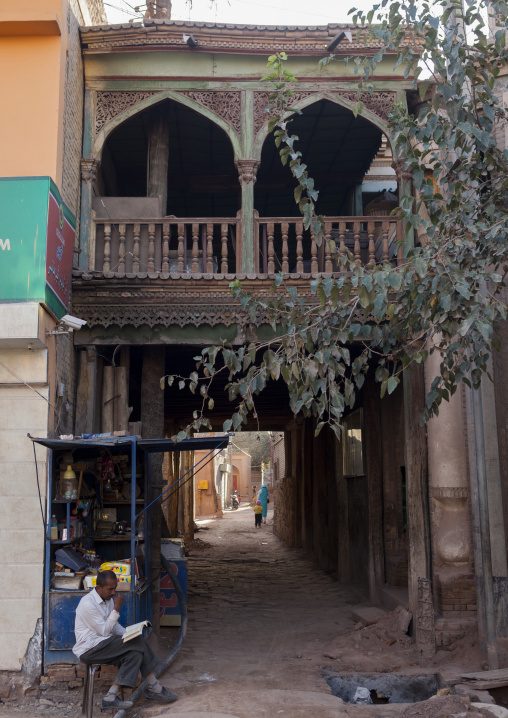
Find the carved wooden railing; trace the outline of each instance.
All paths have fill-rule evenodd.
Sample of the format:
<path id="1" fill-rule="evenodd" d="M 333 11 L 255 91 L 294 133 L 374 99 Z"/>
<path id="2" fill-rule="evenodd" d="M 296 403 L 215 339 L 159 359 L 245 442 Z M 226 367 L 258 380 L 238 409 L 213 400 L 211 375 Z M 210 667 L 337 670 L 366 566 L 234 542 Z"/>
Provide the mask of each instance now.
<path id="1" fill-rule="evenodd" d="M 95 260 L 92 269 L 106 273 L 149 274 L 223 274 L 240 272 L 239 259 L 236 255 L 237 225 L 241 218 L 185 219 L 146 219 L 120 220 L 109 218 L 105 219 L 94 219 L 94 246 L 90 254 Z"/>
<path id="2" fill-rule="evenodd" d="M 339 253 L 350 252 L 358 263 L 373 264 L 388 261 L 395 263 L 401 255 L 400 245 L 396 244 L 401 237 L 401 221 L 390 217 L 325 217 L 325 240 L 319 247 L 312 230 L 304 230 L 303 221 L 295 218 L 256 218 L 257 225 L 255 255 L 257 272 L 270 274 L 281 272 L 292 274 L 311 273 L 334 273 L 340 269 L 332 251 L 333 245 Z"/>
<path id="3" fill-rule="evenodd" d="M 240 248 L 241 220 L 239 216 L 235 218 L 177 218 L 125 220 L 94 218 L 91 254 L 94 260 L 90 269 L 101 272 L 134 275 L 164 275 L 179 274 L 208 275 L 244 273 Z M 312 231 L 304 230 L 302 220 L 294 218 L 259 218 L 254 218 L 253 265 L 255 274 L 264 275 L 282 271 L 287 274 L 332 273 L 340 271 L 335 255 L 330 248 L 334 245 L 339 253 L 351 252 L 356 261 L 363 264 L 372 264 L 384 261 L 396 262 L 401 230 L 401 221 L 388 217 L 325 217 L 325 240 L 319 247 Z"/>

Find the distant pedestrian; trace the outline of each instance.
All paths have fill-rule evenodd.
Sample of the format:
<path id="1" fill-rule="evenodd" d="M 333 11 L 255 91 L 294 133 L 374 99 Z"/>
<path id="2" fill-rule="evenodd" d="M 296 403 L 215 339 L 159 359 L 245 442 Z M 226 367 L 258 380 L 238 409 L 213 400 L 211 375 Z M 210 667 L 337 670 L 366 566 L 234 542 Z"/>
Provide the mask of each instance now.
<path id="1" fill-rule="evenodd" d="M 255 485 L 254 484 L 253 489 L 252 501 L 255 503 L 257 499 L 257 486 Z"/>
<path id="2" fill-rule="evenodd" d="M 262 515 L 263 507 L 262 509 L 261 501 L 257 499 L 256 503 L 253 508 L 255 516 L 255 526 L 256 528 L 261 527 Z"/>
<path id="3" fill-rule="evenodd" d="M 262 520 L 264 524 L 266 524 L 266 520 L 269 500 L 270 501 L 268 489 L 266 485 L 262 485 L 262 486 L 258 494 L 258 499 L 261 503 L 262 509 Z"/>

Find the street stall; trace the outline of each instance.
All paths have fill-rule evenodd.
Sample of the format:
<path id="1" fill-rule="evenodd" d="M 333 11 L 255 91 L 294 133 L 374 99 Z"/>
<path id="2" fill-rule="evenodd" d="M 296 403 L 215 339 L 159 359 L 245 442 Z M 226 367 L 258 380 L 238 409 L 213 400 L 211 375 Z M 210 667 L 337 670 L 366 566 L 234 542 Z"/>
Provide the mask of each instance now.
<path id="1" fill-rule="evenodd" d="M 109 569 L 117 574 L 119 590 L 125 591 L 126 600 L 121 610 L 120 621 L 124 626 L 152 618 L 151 582 L 152 568 L 150 509 L 159 505 L 174 487 L 193 479 L 193 467 L 155 498 L 151 499 L 151 460 L 154 453 L 208 449 L 210 455 L 228 445 L 229 436 L 189 438 L 174 444 L 170 439 L 141 440 L 134 437 L 108 437 L 91 439 L 55 440 L 30 437 L 33 442 L 48 448 L 48 496 L 46 522 L 44 636 L 44 662 L 46 666 L 57 663 L 75 663 L 78 659 L 73 655 L 75 610 L 82 596 L 95 586 L 98 571 Z"/>

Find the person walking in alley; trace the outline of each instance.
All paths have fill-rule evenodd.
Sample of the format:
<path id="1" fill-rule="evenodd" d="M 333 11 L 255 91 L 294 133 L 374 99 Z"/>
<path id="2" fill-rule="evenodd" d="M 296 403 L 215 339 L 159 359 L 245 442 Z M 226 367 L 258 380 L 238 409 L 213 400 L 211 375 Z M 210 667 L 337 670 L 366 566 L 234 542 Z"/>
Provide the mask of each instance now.
<path id="1" fill-rule="evenodd" d="M 262 515 L 263 507 L 262 509 L 261 501 L 257 500 L 253 508 L 255 516 L 255 526 L 256 528 L 261 527 Z"/>
<path id="2" fill-rule="evenodd" d="M 268 489 L 266 485 L 262 485 L 262 486 L 258 494 L 258 499 L 261 503 L 262 509 L 262 520 L 264 524 L 266 524 L 266 520 L 269 500 L 270 501 Z"/>
<path id="3" fill-rule="evenodd" d="M 119 613 L 125 600 L 121 593 L 116 592 L 117 578 L 113 571 L 98 572 L 96 587 L 81 599 L 76 610 L 75 627 L 76 643 L 73 648 L 73 653 L 85 664 L 111 664 L 119 667 L 115 681 L 102 701 L 102 711 L 126 709 L 133 707 L 132 701 L 121 701 L 118 695 L 122 686 L 135 688 L 139 670 L 148 683 L 145 698 L 164 703 L 175 701 L 178 697 L 159 684 L 153 672 L 159 661 L 143 636 L 139 636 L 124 643 L 123 638 L 126 629 L 118 623 Z"/>

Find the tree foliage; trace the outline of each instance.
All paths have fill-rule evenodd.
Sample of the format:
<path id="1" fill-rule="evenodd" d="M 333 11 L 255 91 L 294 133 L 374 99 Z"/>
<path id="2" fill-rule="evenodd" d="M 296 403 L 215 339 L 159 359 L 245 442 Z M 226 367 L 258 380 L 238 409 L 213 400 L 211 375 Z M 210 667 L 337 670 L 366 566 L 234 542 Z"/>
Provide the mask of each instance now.
<path id="1" fill-rule="evenodd" d="M 427 396 L 422 422 L 438 412 L 441 401 L 449 399 L 461 382 L 478 388 L 496 342 L 495 332 L 498 321 L 506 319 L 505 278 L 508 269 L 507 246 L 508 153 L 496 140 L 507 128 L 507 113 L 500 98 L 500 75 L 507 66 L 507 3 L 494 1 L 490 6 L 498 28 L 490 39 L 483 5 L 478 1 L 435 0 L 428 2 L 384 0 L 367 13 L 351 10 L 360 37 L 378 42 L 378 52 L 343 59 L 331 55 L 320 61 L 353 63 L 359 79 L 359 90 L 372 92 L 376 69 L 386 56 L 393 57 L 421 95 L 419 113 L 411 113 L 403 102 L 394 106 L 389 118 L 390 138 L 394 154 L 411 174 L 414 192 L 399 196 L 399 211 L 405 227 L 401 261 L 362 266 L 349 253 L 338 254 L 334 241 L 329 244 L 342 273 L 311 280 L 313 300 L 303 299 L 282 273 L 276 276 L 272 298 L 268 301 L 246 293 L 236 281 L 231 290 L 252 321 L 265 320 L 273 329 L 273 339 L 237 348 L 225 344 L 206 348 L 196 359 L 196 372 L 179 383 L 203 394 L 203 411 L 196 412 L 190 430 L 210 425 L 206 415 L 209 387 L 218 372 L 229 372 L 228 393 L 236 408 L 223 430 L 240 429 L 250 411 L 255 414 L 255 398 L 271 380 L 283 379 L 288 387 L 292 412 L 316 417 L 318 431 L 327 423 L 339 436 L 342 415 L 354 404 L 368 371 L 373 371 L 382 395 L 394 392 L 404 371 L 425 361 L 430 353 L 439 352 L 440 368 Z M 287 68 L 287 56 L 280 52 L 269 58 L 267 80 L 273 88 L 269 98 L 270 125 L 283 164 L 287 164 L 297 183 L 294 196 L 306 223 L 322 241 L 324 219 L 317 214 L 320 196 L 298 147 L 298 137 L 290 134 L 293 89 L 296 79 Z M 359 101 L 353 112 L 363 112 Z"/>

